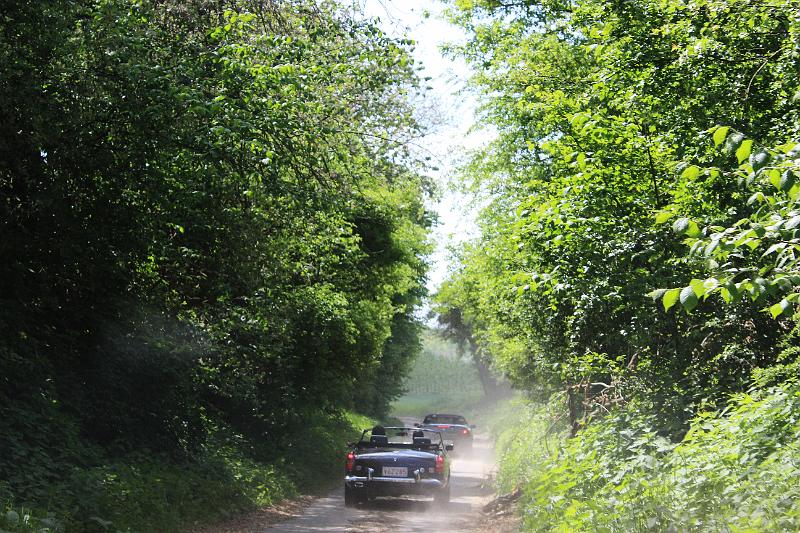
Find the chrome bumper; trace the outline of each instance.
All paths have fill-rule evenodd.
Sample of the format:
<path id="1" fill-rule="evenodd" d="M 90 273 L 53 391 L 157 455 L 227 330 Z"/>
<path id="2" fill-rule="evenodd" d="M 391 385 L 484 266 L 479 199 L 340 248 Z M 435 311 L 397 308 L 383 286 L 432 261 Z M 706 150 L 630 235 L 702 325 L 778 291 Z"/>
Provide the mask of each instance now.
<path id="1" fill-rule="evenodd" d="M 409 478 L 365 476 L 345 476 L 345 483 L 358 486 L 362 486 L 366 484 L 379 482 L 420 485 L 425 487 L 440 488 L 444 486 L 443 482 L 437 479 L 427 478 Z"/>

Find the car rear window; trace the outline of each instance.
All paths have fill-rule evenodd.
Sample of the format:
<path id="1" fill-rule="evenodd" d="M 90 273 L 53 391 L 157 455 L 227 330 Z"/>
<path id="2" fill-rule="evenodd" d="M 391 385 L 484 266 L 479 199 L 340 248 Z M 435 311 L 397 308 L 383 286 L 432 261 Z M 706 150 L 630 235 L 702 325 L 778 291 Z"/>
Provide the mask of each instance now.
<path id="1" fill-rule="evenodd" d="M 423 421 L 424 424 L 453 424 L 466 425 L 467 423 L 463 416 L 453 415 L 427 415 Z"/>

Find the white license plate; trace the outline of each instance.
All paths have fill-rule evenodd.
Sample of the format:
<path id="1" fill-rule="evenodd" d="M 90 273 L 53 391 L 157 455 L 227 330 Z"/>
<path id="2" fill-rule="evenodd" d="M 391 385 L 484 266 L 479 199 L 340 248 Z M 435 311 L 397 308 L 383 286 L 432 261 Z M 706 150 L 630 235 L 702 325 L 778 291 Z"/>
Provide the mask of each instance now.
<path id="1" fill-rule="evenodd" d="M 408 471 L 407 467 L 387 467 L 382 467 L 382 472 L 384 477 L 407 477 Z"/>

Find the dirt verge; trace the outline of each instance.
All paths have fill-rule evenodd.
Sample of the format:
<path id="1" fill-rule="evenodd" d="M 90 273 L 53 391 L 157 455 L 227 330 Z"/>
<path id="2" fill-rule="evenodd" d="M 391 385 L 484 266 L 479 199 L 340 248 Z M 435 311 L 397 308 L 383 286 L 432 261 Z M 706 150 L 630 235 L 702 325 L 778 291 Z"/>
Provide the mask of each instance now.
<path id="1" fill-rule="evenodd" d="M 249 511 L 213 525 L 199 525 L 195 528 L 190 529 L 190 533 L 262 533 L 266 527 L 302 515 L 304 511 L 317 497 L 306 495 L 283 501 L 278 504 Z"/>

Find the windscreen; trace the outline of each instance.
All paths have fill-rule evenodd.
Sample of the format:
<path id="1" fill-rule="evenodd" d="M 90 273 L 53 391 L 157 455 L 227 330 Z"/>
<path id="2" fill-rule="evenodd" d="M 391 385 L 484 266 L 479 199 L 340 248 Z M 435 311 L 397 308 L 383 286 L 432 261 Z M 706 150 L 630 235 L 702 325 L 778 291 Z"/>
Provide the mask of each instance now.
<path id="1" fill-rule="evenodd" d="M 435 430 L 416 428 L 396 428 L 388 427 L 376 433 L 370 430 L 365 431 L 360 443 L 373 447 L 390 448 L 392 447 L 405 448 L 413 447 L 415 444 L 419 445 L 442 446 L 442 437 L 440 432 Z"/>
<path id="2" fill-rule="evenodd" d="M 422 423 L 429 424 L 450 424 L 467 425 L 467 422 L 463 416 L 455 415 L 427 415 Z"/>

